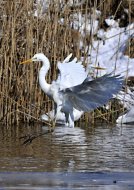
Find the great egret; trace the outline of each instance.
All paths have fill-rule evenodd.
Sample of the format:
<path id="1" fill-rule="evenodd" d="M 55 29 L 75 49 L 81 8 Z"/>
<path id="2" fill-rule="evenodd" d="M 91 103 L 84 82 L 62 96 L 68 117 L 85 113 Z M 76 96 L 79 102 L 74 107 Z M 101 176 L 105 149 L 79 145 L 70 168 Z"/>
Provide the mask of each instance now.
<path id="1" fill-rule="evenodd" d="M 134 107 L 131 107 L 131 109 L 125 113 L 125 114 L 118 117 L 116 121 L 117 124 L 125 124 L 134 123 Z"/>
<path id="2" fill-rule="evenodd" d="M 117 118 L 116 123 L 119 124 L 125 124 L 134 123 L 134 94 L 133 87 L 128 87 L 127 85 L 127 92 L 126 89 L 122 91 L 119 92 L 121 93 L 118 93 L 117 97 L 116 97 L 119 101 L 122 106 L 123 104 L 124 112 L 125 113 L 123 113 Z"/>
<path id="3" fill-rule="evenodd" d="M 111 74 L 107 74 L 101 77 L 91 81 L 87 76 L 87 74 L 81 62 L 77 62 L 76 58 L 69 62 L 70 58 L 71 58 L 72 54 L 69 55 L 63 62 L 64 63 L 58 63 L 57 65 L 60 72 L 60 73 L 57 80 L 52 82 L 52 84 L 48 84 L 45 79 L 47 73 L 50 68 L 50 63 L 48 58 L 42 53 L 37 53 L 30 59 L 26 61 L 22 62 L 23 63 L 33 62 L 37 61 L 41 61 L 43 64 L 39 72 L 39 82 L 42 89 L 50 98 L 54 100 L 55 104 L 55 119 L 57 119 L 56 115 L 61 111 L 64 112 L 66 120 L 66 124 L 70 126 L 70 127 L 74 127 L 74 117 L 73 110 L 76 109 L 84 112 L 91 111 L 97 108 L 98 107 L 102 106 L 108 102 L 110 98 L 111 98 L 121 89 L 123 82 L 123 78 L 118 75 L 119 76 L 112 76 Z"/>
<path id="4" fill-rule="evenodd" d="M 50 98 L 54 100 L 55 103 L 54 106 L 56 108 L 47 114 L 48 115 L 44 114 L 40 117 L 44 120 L 54 119 L 58 120 L 58 123 L 65 123 L 65 114 L 59 110 L 57 112 L 56 110 L 57 106 L 61 103 L 59 102 L 57 105 L 57 100 L 59 96 L 59 94 L 57 98 L 58 91 L 69 87 L 75 86 L 82 83 L 87 77 L 87 73 L 84 68 L 81 62 L 77 62 L 77 59 L 75 58 L 71 61 L 69 61 L 72 56 L 72 54 L 69 55 L 62 63 L 58 62 L 57 66 L 60 71 L 60 75 L 58 77 L 57 81 L 53 81 L 51 85 L 46 82 L 45 77 L 50 67 L 50 63 L 48 59 L 44 54 L 40 53 L 34 55 L 34 57 L 21 63 L 21 64 L 33 62 L 31 61 L 39 61 L 43 62 L 43 66 L 41 68 L 39 72 L 39 83 L 41 87 L 41 88 Z M 73 110 L 74 120 L 78 120 L 81 116 L 83 113 L 83 111 L 76 110 L 74 107 Z"/>

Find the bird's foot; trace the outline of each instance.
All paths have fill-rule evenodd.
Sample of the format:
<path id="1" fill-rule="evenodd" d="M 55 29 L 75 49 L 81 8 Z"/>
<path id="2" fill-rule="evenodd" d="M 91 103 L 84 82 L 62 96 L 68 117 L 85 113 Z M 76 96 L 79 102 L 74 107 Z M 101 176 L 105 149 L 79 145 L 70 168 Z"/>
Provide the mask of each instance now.
<path id="1" fill-rule="evenodd" d="M 65 127 L 69 127 L 69 123 L 65 123 Z"/>
<path id="2" fill-rule="evenodd" d="M 74 128 L 74 123 L 70 124 L 69 125 L 70 128 Z"/>
<path id="3" fill-rule="evenodd" d="M 74 122 L 70 123 L 65 123 L 65 127 L 75 128 L 74 127 Z"/>

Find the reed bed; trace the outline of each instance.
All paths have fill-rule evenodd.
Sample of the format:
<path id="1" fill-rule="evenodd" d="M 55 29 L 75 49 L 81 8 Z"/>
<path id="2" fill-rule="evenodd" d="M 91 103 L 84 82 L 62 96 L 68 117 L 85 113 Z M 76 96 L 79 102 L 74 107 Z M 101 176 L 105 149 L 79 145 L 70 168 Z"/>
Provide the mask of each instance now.
<path id="1" fill-rule="evenodd" d="M 38 83 L 38 73 L 41 63 L 35 63 L 27 65 L 19 65 L 20 62 L 31 57 L 38 52 L 42 52 L 51 60 L 51 69 L 47 77 L 48 83 L 55 79 L 57 75 L 56 64 L 57 60 L 63 60 L 71 51 L 75 57 L 80 58 L 81 55 L 87 57 L 87 45 L 92 43 L 92 39 L 96 36 L 90 35 L 81 36 L 77 29 L 70 28 L 70 23 L 74 20 L 72 13 L 79 14 L 80 11 L 84 15 L 86 20 L 88 14 L 92 11 L 91 7 L 95 9 L 99 9 L 102 13 L 100 20 L 101 27 L 103 27 L 104 19 L 109 15 L 113 15 L 117 17 L 124 7 L 129 8 L 130 12 L 129 17 L 126 21 L 131 22 L 132 11 L 133 9 L 129 1 L 122 1 L 106 0 L 102 1 L 96 0 L 86 0 L 84 4 L 80 5 L 66 6 L 67 1 L 63 1 L 64 6 L 61 9 L 59 1 L 49 1 L 51 2 L 48 9 L 45 14 L 39 17 L 34 17 L 34 12 L 37 7 L 34 0 L 27 1 L 28 0 L 5 0 L 0 2 L 0 106 L 1 110 L 0 115 L 0 120 L 6 124 L 10 124 L 22 122 L 28 122 L 39 121 L 40 115 L 51 110 L 52 106 L 52 103 L 41 90 Z M 101 118 L 108 120 L 109 118 L 108 114 L 101 114 Z M 84 44 L 82 50 L 79 49 L 80 40 L 82 40 Z M 64 24 L 60 24 L 59 20 L 64 17 Z M 89 114 L 85 114 L 84 119 L 89 120 Z M 97 114 L 94 118 L 98 117 Z M 85 61 L 83 64 L 86 65 Z"/>

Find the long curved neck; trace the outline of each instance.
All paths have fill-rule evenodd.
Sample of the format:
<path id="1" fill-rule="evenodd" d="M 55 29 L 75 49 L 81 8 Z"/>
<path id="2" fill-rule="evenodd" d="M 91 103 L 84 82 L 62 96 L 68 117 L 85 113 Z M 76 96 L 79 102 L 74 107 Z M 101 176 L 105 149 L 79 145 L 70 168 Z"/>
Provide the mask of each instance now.
<path id="1" fill-rule="evenodd" d="M 39 83 L 41 87 L 42 90 L 47 94 L 49 94 L 50 84 L 48 84 L 45 78 L 50 67 L 50 63 L 47 57 L 45 55 L 42 61 L 43 63 L 43 65 L 40 70 L 39 73 Z"/>

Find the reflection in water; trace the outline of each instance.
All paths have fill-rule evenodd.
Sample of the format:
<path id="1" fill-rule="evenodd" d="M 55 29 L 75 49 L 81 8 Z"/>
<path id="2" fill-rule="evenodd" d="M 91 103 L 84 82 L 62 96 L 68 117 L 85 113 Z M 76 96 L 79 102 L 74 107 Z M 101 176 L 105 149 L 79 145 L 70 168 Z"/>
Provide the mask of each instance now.
<path id="1" fill-rule="evenodd" d="M 76 128 L 57 127 L 55 131 L 51 134 L 48 134 L 34 140 L 31 144 L 26 146 L 22 145 L 23 140 L 18 138 L 27 134 L 42 132 L 46 130 L 46 127 L 34 126 L 13 126 L 11 127 L 1 126 L 0 131 L 0 171 L 50 171 L 54 172 L 73 171 L 73 172 L 77 171 L 81 172 L 88 171 L 134 171 L 134 140 L 133 136 L 134 132 L 134 126 L 130 125 L 119 126 L 113 127 L 103 125 L 103 126 L 98 125 L 94 128 L 82 128 L 74 127 Z"/>

